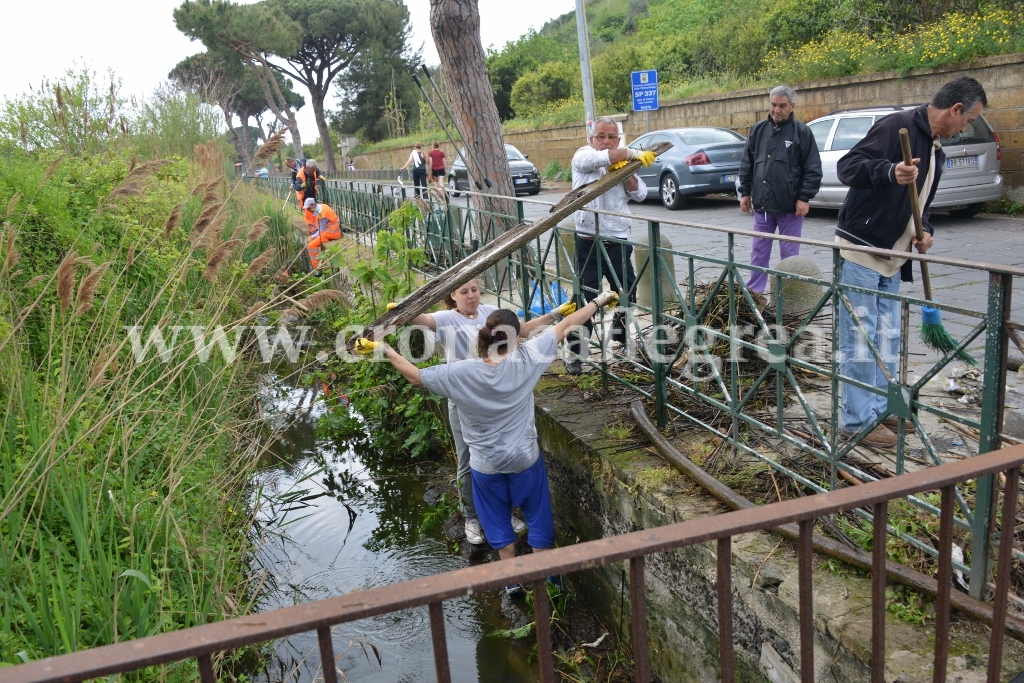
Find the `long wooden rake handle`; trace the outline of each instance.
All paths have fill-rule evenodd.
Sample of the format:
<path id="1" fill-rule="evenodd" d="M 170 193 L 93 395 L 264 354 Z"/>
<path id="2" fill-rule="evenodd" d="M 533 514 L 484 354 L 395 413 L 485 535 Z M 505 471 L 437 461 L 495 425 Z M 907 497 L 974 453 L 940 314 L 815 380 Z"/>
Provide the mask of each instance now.
<path id="1" fill-rule="evenodd" d="M 916 236 L 919 241 L 924 239 L 922 211 L 916 183 L 912 182 L 907 185 L 911 204 Z M 902 128 L 899 132 L 901 146 L 904 163 L 908 166 L 914 165 L 907 128 Z M 933 301 L 927 261 L 921 261 L 920 266 L 925 300 Z"/>

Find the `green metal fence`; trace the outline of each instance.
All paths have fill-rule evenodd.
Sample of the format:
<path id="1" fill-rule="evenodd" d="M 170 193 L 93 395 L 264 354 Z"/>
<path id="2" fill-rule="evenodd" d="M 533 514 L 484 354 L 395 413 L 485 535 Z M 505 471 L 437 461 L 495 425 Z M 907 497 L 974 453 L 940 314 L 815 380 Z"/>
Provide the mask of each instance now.
<path id="1" fill-rule="evenodd" d="M 988 283 L 988 309 L 976 310 L 940 303 L 932 304 L 964 329 L 958 349 L 929 361 L 910 379 L 911 308 L 927 302 L 906 294 L 881 295 L 899 304 L 901 339 L 897 374 L 887 370 L 879 349 L 867 338 L 868 351 L 889 382 L 885 391 L 840 374 L 837 311 L 844 307 L 864 332 L 847 293 L 869 291 L 838 283 L 842 257 L 834 243 L 776 236 L 770 238 L 832 250 L 832 270 L 819 278 L 754 267 L 735 253 L 736 239 L 753 233 L 676 221 L 646 221 L 647 244 L 609 238 L 598 239 L 590 251 L 602 279 L 607 272 L 625 302 L 636 298 L 637 288 L 646 282 L 650 303 L 630 303 L 628 321 L 632 339 L 626 348 L 610 349 L 597 342 L 598 361 L 585 361 L 599 369 L 605 386 L 615 381 L 651 401 L 660 427 L 675 415 L 723 439 L 730 446 L 817 492 L 836 488 L 839 477 L 867 482 L 881 475 L 850 458 L 866 434 L 889 415 L 897 416 L 894 474 L 905 473 L 909 458 L 916 466 L 942 464 L 942 457 L 919 417 L 927 413 L 977 433 L 979 454 L 1017 441 L 1002 434 L 1008 350 L 1011 342 L 1024 350 L 1020 334 L 1024 326 L 1011 320 L 1012 279 L 1024 275 L 1024 269 L 917 255 L 910 258 L 984 275 Z M 524 203 L 537 200 L 514 199 L 515 213 L 498 209 L 512 204 L 510 198 L 474 193 L 464 207 L 437 189 L 415 198 L 411 187 L 332 179 L 326 183 L 322 198 L 336 210 L 345 226 L 369 244 L 377 231 L 388 228 L 388 214 L 408 200 L 418 202 L 423 219 L 406 235 L 412 244 L 426 249 L 429 269 L 437 273 L 462 259 L 506 226 L 523 222 Z M 502 305 L 531 313 L 530 304 L 553 290 L 581 293 L 574 252 L 574 229 L 559 226 L 492 268 L 483 281 Z M 954 563 L 970 580 L 970 594 L 983 598 L 990 583 L 992 551 L 999 539 L 993 536 L 994 479 L 989 475 L 956 490 L 956 525 L 970 534 L 969 560 Z M 922 396 L 922 390 L 968 346 L 983 341 L 981 416 L 943 406 Z M 887 398 L 887 412 L 851 439 L 841 437 L 838 426 L 840 382 L 847 382 Z M 744 276 L 755 270 L 768 273 L 779 284 L 799 281 L 821 287 L 821 297 L 811 309 L 791 316 L 783 311 L 780 285 L 767 303 L 747 288 Z M 727 246 L 725 258 L 699 253 L 699 249 L 662 248 L 661 225 L 675 225 L 726 235 Z M 816 480 L 802 474 L 754 444 L 765 438 L 821 461 L 829 476 Z M 616 279 L 607 251 L 614 244 L 647 250 L 635 263 L 636 281 L 628 288 Z M 931 541 L 889 525 L 889 533 L 934 556 L 938 554 Z M 797 352 L 815 330 L 831 337 L 817 355 Z M 921 443 L 923 459 L 908 454 L 906 418 Z M 744 373 L 741 366 L 751 353 L 764 360 L 756 374 Z M 737 324 L 743 310 L 753 320 L 754 334 L 739 334 Z M 923 497 L 909 496 L 908 502 L 937 515 L 940 509 Z M 285 182 L 260 180 L 280 196 L 289 191 Z M 675 263 L 686 276 L 682 285 L 666 275 Z M 717 345 L 730 347 L 728 359 L 706 351 Z M 790 427 L 795 417 L 805 422 L 807 432 Z M 754 397 L 774 397 L 755 410 Z M 713 274 L 701 282 L 696 275 L 710 269 Z M 869 509 L 856 512 L 871 521 Z M 558 304 L 549 298 L 542 311 Z M 598 233 L 603 212 L 596 212 Z"/>

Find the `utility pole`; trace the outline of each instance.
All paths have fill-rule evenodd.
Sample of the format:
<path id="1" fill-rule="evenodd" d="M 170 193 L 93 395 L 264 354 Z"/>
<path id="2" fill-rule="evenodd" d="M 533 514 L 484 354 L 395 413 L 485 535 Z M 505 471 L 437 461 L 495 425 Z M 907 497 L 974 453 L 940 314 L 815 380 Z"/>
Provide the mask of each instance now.
<path id="1" fill-rule="evenodd" d="M 593 85 L 590 66 L 589 41 L 584 4 L 586 0 L 576 0 L 576 18 L 581 69 L 586 126 L 588 139 L 596 116 L 593 90 Z"/>

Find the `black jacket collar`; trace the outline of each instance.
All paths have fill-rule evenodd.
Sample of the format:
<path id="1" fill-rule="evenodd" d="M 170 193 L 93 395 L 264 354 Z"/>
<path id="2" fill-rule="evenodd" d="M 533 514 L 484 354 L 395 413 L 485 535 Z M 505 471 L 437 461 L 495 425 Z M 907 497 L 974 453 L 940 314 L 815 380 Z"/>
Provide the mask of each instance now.
<path id="1" fill-rule="evenodd" d="M 926 104 L 919 107 L 915 110 L 914 123 L 919 128 L 927 135 L 934 138 L 935 136 L 931 129 L 927 111 L 928 105 Z"/>

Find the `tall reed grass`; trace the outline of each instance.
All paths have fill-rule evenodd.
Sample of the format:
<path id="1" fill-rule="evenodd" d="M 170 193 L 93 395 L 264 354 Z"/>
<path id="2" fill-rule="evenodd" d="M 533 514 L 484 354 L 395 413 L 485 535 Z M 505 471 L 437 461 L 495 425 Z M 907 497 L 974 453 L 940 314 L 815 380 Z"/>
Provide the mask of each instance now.
<path id="1" fill-rule="evenodd" d="M 227 335 L 240 349 L 236 363 L 214 351 L 205 361 L 187 329 L 170 348 L 166 362 L 153 352 L 140 362 L 132 353 L 126 326 L 196 326 L 253 324 L 267 305 L 249 306 L 260 287 L 252 271 L 285 265 L 303 245 L 278 201 L 225 181 L 220 142 L 210 141 L 195 148 L 202 165 L 182 159 L 140 161 L 137 148 L 116 142 L 93 151 L 67 150 L 57 139 L 45 153 L 5 149 L 0 156 L 0 414 L 0 666 L 209 622 L 249 610 L 259 593 L 259 577 L 246 573 L 250 555 L 248 481 L 261 447 L 252 337 Z M 159 671 L 142 672 L 132 679 L 193 680 L 194 666 L 187 662 Z"/>

